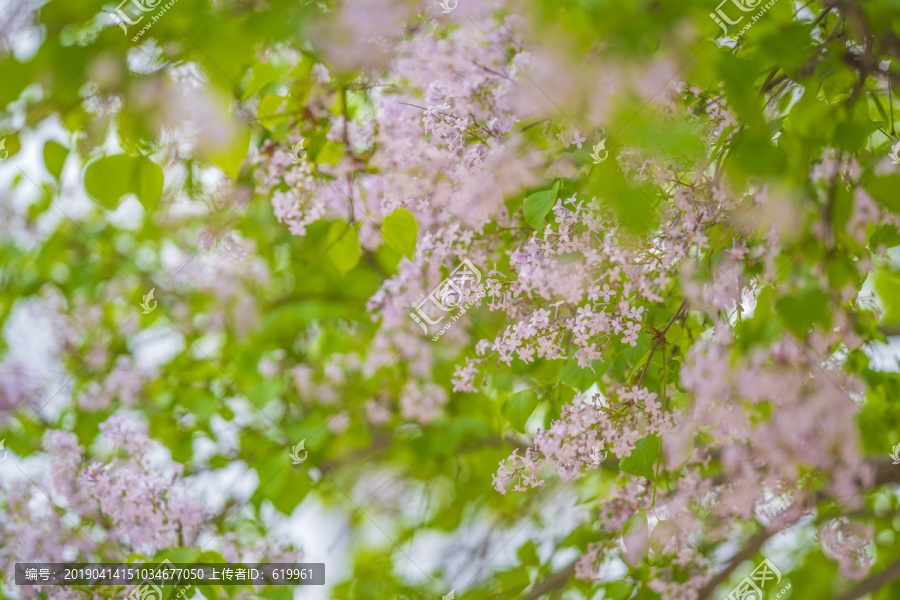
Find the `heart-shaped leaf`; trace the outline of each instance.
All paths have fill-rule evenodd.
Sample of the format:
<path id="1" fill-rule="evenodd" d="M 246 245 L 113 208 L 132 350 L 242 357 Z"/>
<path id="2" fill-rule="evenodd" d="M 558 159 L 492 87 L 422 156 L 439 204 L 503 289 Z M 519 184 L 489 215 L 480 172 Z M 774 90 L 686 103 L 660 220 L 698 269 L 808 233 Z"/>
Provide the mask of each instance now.
<path id="1" fill-rule="evenodd" d="M 532 391 L 522 391 L 510 396 L 504 404 L 502 410 L 503 414 L 514 428 L 520 432 L 524 432 L 526 423 L 531 415 L 539 404 L 537 397 Z"/>
<path id="2" fill-rule="evenodd" d="M 357 266 L 360 259 L 360 245 L 356 228 L 341 221 L 335 221 L 330 227 L 327 239 L 328 254 L 337 269 L 344 275 Z"/>
<path id="3" fill-rule="evenodd" d="M 532 193 L 525 200 L 523 209 L 526 222 L 535 230 L 541 230 L 543 227 L 543 220 L 555 203 L 560 184 L 558 179 L 551 188 Z"/>
<path id="4" fill-rule="evenodd" d="M 385 218 L 381 230 L 386 244 L 391 248 L 410 259 L 414 257 L 418 231 L 417 222 L 411 212 L 403 208 L 398 208 Z"/>
<path id="5" fill-rule="evenodd" d="M 119 154 L 104 157 L 96 160 L 87 165 L 84 178 L 85 190 L 104 207 L 111 210 L 116 208 L 124 195 L 133 193 L 149 213 L 161 196 L 164 178 L 162 168 L 147 157 Z"/>
<path id="6" fill-rule="evenodd" d="M 629 474 L 644 477 L 651 481 L 655 480 L 654 464 L 658 456 L 659 448 L 659 438 L 654 435 L 650 435 L 636 442 L 634 451 L 629 456 L 622 459 L 619 464 L 620 470 Z"/>

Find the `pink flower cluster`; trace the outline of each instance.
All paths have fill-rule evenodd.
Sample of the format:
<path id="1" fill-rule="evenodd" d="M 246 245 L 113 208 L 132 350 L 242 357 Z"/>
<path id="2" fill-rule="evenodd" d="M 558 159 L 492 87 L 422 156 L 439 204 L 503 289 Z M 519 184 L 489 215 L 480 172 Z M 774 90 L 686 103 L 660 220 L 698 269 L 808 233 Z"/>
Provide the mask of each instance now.
<path id="1" fill-rule="evenodd" d="M 142 425 L 115 415 L 100 425 L 104 438 L 114 446 L 114 457 L 107 463 L 93 462 L 81 471 L 81 489 L 74 487 L 67 471 L 56 476 L 57 490 L 71 501 L 83 504 L 86 495 L 97 501 L 100 515 L 111 523 L 111 534 L 134 549 L 150 554 L 164 547 L 192 545 L 205 519 L 211 515 L 211 510 L 195 499 L 181 479 L 182 467 L 176 462 L 155 469 L 149 453 L 159 447 L 148 438 Z M 81 450 L 72 434 L 57 433 L 50 448 L 51 454 L 58 462 L 71 464 L 74 456 L 80 456 Z"/>
<path id="2" fill-rule="evenodd" d="M 563 481 L 570 482 L 584 476 L 586 471 L 598 468 L 607 451 L 611 451 L 619 459 L 629 456 L 635 447 L 635 442 L 648 435 L 659 435 L 671 432 L 680 418 L 680 411 L 666 412 L 656 398 L 656 394 L 634 386 L 629 389 L 621 388 L 612 392 L 606 400 L 598 393 L 593 395 L 590 402 L 582 395 L 577 395 L 571 403 L 563 407 L 561 417 L 553 422 L 548 430 L 539 429 L 534 436 L 534 450 L 527 448 L 525 458 L 517 456 L 518 449 L 506 460 L 513 461 L 510 466 L 500 461 L 500 468 L 494 478 L 495 488 L 505 494 L 503 485 L 512 480 L 513 474 L 522 475 L 521 482 L 514 487 L 514 491 L 525 491 L 527 485 L 538 486 L 536 475 L 542 462 L 553 466 Z"/>
<path id="3" fill-rule="evenodd" d="M 138 395 L 143 388 L 144 376 L 134 365 L 130 356 L 119 356 L 116 361 L 114 369 L 105 379 L 102 384 L 96 381 L 91 381 L 86 390 L 79 395 L 78 403 L 81 408 L 91 411 L 100 410 L 109 407 L 114 398 L 118 398 L 123 406 L 133 408 Z"/>
<path id="4" fill-rule="evenodd" d="M 573 360 L 584 370 L 638 346 L 660 342 L 670 361 L 677 346 L 680 381 L 665 381 L 665 398 L 677 398 L 679 408 L 668 408 L 638 379 L 599 381 L 589 400 L 580 393 L 546 429 L 535 432 L 534 447 L 503 460 L 492 481 L 499 492 L 541 487 L 540 468 L 549 463 L 566 483 L 585 476 L 607 451 L 622 459 L 631 455 L 638 440 L 654 434 L 661 442 L 659 469 L 667 471 L 665 490 L 622 474 L 626 486 L 599 517 L 599 535 L 577 568 L 587 578 L 604 552 L 621 550 L 610 539 L 637 510 L 653 508 L 659 520 L 677 526 L 676 561 L 658 570 L 651 588 L 668 600 L 693 597 L 709 578 L 709 563 L 686 538 L 698 534 L 711 543 L 729 541 L 746 522 L 782 530 L 812 511 L 818 489 L 809 478 L 828 473 L 826 491 L 836 499 L 851 500 L 869 474 L 853 419 L 864 385 L 846 372 L 836 356 L 859 347 L 864 340 L 858 321 L 871 319 L 875 311 L 857 299 L 856 276 L 838 289 L 822 266 L 782 276 L 800 212 L 779 191 L 753 181 L 741 190 L 730 189 L 714 161 L 699 158 L 696 164 L 634 146 L 618 150 L 610 165 L 643 189 L 653 189 L 657 218 L 641 236 L 623 226 L 601 184 L 589 195 L 563 192 L 540 218 L 520 207 L 538 190 L 579 188 L 578 183 L 594 183 L 587 148 L 600 141 L 589 132 L 604 130 L 613 92 L 633 90 L 659 118 L 691 124 L 711 157 L 723 152 L 738 124 L 723 98 L 686 85 L 669 59 L 626 70 L 601 60 L 602 48 L 593 48 L 583 64 L 572 68 L 531 38 L 526 22 L 517 16 L 497 17 L 496 7 L 513 4 L 496 0 L 470 8 L 469 19 L 449 29 L 416 29 L 381 72 L 366 83 L 374 110 L 336 116 L 322 108 L 349 92 L 318 76 L 306 109 L 327 123 L 328 141 L 343 147 L 337 164 L 291 165 L 288 148 L 270 143 L 262 147 L 256 175 L 273 194 L 275 215 L 299 236 L 319 218 L 358 221 L 361 246 L 371 252 L 382 243 L 377 224 L 398 207 L 412 212 L 420 229 L 414 256 L 404 258 L 366 305 L 378 327 L 368 349 L 351 371 L 373 375 L 396 355 L 396 370 L 407 380 L 396 406 L 383 394 L 365 402 L 370 423 L 385 424 L 393 411 L 423 423 L 434 420 L 450 401 L 436 375 L 448 359 L 456 359 L 451 384 L 456 393 L 477 393 L 492 367 Z M 736 326 L 771 289 L 784 297 L 811 285 L 826 291 L 831 323 L 800 335 L 784 332 L 746 350 L 736 342 Z M 472 294 L 484 294 L 487 310 L 473 311 L 440 339 L 441 351 L 433 351 L 409 311 L 464 258 L 479 266 L 485 276 Z M 855 160 L 827 154 L 808 175 L 817 201 L 824 206 L 831 182 L 858 187 L 860 169 Z M 326 374 L 303 365 L 294 372 L 300 394 L 329 402 L 340 396 L 347 372 Z M 700 337 L 671 343 L 648 322 L 661 303 L 684 304 L 682 331 L 711 328 Z M 857 190 L 847 231 L 861 245 L 872 224 L 893 222 L 863 190 Z M 829 532 L 824 539 L 847 573 L 862 571 L 863 531 L 853 536 Z M 546 106 L 546 89 L 567 109 L 585 107 L 583 123 L 566 122 Z M 810 224 L 814 240 L 830 243 L 834 224 L 824 216 Z M 337 21 L 351 29 L 358 1 L 343 4 Z M 384 20 L 378 20 L 380 50 L 393 39 Z M 872 262 L 853 259 L 854 275 L 865 276 Z M 707 466 L 719 460 L 722 472 L 709 476 Z M 457 357 L 475 341 L 475 355 Z M 384 15 L 399 18 L 392 2 Z M 318 133 L 304 130 L 289 140 Z"/>

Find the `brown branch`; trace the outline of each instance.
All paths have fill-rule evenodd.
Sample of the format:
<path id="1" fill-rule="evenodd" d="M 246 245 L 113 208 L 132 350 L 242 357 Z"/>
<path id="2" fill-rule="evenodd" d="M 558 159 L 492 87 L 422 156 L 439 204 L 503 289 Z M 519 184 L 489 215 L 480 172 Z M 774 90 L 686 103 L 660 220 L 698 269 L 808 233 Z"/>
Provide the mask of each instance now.
<path id="1" fill-rule="evenodd" d="M 361 450 L 321 462 L 315 466 L 324 473 L 332 471 L 340 467 L 354 463 L 361 459 L 365 459 L 390 447 L 393 438 L 386 436 L 376 436 L 371 445 Z M 465 452 L 479 449 L 486 446 L 499 447 L 505 443 L 523 451 L 531 447 L 509 436 L 504 437 L 492 437 L 476 440 L 471 443 L 459 446 L 456 452 Z"/>
<path id="2" fill-rule="evenodd" d="M 527 449 L 533 449 L 532 447 L 508 435 L 501 438 L 497 437 L 491 437 L 475 441 L 469 444 L 461 445 L 457 448 L 457 452 L 465 452 L 478 449 L 485 446 L 496 447 L 501 447 L 504 443 L 512 446 L 523 452 Z"/>
<path id="3" fill-rule="evenodd" d="M 833 600 L 856 600 L 879 589 L 888 583 L 900 577 L 900 559 L 892 563 L 885 569 L 879 573 L 862 581 L 859 586 L 841 595 L 835 597 Z"/>
<path id="4" fill-rule="evenodd" d="M 541 119 L 541 120 L 526 126 L 521 129 L 514 132 L 512 133 L 521 133 L 531 128 L 541 124 L 547 121 L 549 119 Z"/>
<path id="5" fill-rule="evenodd" d="M 698 600 L 704 600 L 711 598 L 717 587 L 725 581 L 741 563 L 751 558 L 762 546 L 769 537 L 775 533 L 764 530 L 749 540 L 746 545 L 732 559 L 727 567 L 717 575 L 699 591 Z M 890 566 L 881 574 L 863 582 L 859 587 L 843 596 L 833 600 L 854 600 L 881 587 L 892 578 L 900 577 L 900 561 Z M 871 468 L 875 470 L 876 476 L 869 490 L 887 484 L 900 484 L 900 469 L 891 468 L 892 462 L 889 458 L 868 459 L 867 462 Z M 812 505 L 828 500 L 828 496 L 823 493 L 812 496 Z M 859 484 L 864 485 L 865 481 Z"/>
<path id="6" fill-rule="evenodd" d="M 889 458 L 881 458 L 877 459 L 868 459 L 867 462 L 876 472 L 876 478 L 872 485 L 873 488 L 888 484 L 900 484 L 900 468 L 896 467 Z"/>
<path id="7" fill-rule="evenodd" d="M 715 576 L 699 591 L 698 600 L 703 600 L 711 596 L 718 586 L 725 582 L 737 568 L 741 564 L 755 555 L 763 545 L 775 532 L 771 532 L 767 530 L 763 530 L 749 540 L 743 548 L 733 557 L 728 566 Z"/>
<path id="8" fill-rule="evenodd" d="M 347 103 L 347 88 L 342 86 L 341 93 L 341 108 L 343 119 L 343 123 L 342 140 L 346 150 L 352 158 L 355 158 L 355 154 L 350 142 L 348 129 L 349 121 L 349 117 Z"/>
<path id="9" fill-rule="evenodd" d="M 522 600 L 536 600 L 555 589 L 564 586 L 565 584 L 574 573 L 577 560 L 574 560 L 559 571 L 536 585 L 527 595 L 523 596 Z"/>
<path id="10" fill-rule="evenodd" d="M 829 13 L 832 9 L 831 5 L 827 7 L 821 11 L 811 24 L 811 28 L 815 28 Z"/>
<path id="11" fill-rule="evenodd" d="M 891 325 L 883 326 L 878 327 L 878 331 L 886 337 L 890 337 L 900 335 L 900 324 L 895 324 Z"/>

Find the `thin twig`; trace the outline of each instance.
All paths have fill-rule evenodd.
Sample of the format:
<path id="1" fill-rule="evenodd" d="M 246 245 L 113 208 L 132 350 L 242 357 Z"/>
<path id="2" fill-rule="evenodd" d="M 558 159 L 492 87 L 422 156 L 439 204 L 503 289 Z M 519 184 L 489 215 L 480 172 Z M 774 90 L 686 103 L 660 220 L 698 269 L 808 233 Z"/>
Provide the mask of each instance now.
<path id="1" fill-rule="evenodd" d="M 687 300 L 684 300 L 662 331 L 660 331 L 656 341 L 651 351 L 637 384 L 640 387 L 651 362 L 656 349 L 665 341 L 665 335 L 670 328 L 674 323 L 682 310 L 686 309 L 687 305 Z"/>

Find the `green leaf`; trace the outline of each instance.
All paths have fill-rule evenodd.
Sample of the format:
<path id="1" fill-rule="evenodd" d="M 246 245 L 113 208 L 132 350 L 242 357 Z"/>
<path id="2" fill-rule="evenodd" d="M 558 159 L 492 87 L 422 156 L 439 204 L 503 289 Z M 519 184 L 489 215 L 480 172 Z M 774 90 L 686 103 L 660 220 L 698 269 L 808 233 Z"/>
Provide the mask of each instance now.
<path id="1" fill-rule="evenodd" d="M 783 149 L 772 145 L 767 139 L 758 139 L 745 137 L 740 139 L 740 143 L 736 143 L 728 164 L 737 169 L 739 173 L 746 175 L 771 176 L 783 173 L 788 163 L 787 157 Z"/>
<path id="2" fill-rule="evenodd" d="M 650 545 L 656 554 L 660 555 L 664 549 L 672 539 L 678 532 L 677 526 L 672 521 L 664 520 L 659 520 L 650 535 Z"/>
<path id="3" fill-rule="evenodd" d="M 403 208 L 398 208 L 385 218 L 381 230 L 386 244 L 391 248 L 410 259 L 414 256 L 418 231 L 417 222 L 411 212 Z"/>
<path id="4" fill-rule="evenodd" d="M 558 377 L 560 382 L 582 391 L 584 391 L 591 387 L 598 379 L 598 374 L 589 368 L 580 368 L 576 359 L 570 359 L 568 363 L 560 370 Z"/>
<path id="5" fill-rule="evenodd" d="M 505 597 L 512 597 L 516 596 L 528 586 L 530 582 L 529 574 L 527 570 L 518 568 L 496 573 L 495 578 L 499 582 L 501 591 Z"/>
<path id="6" fill-rule="evenodd" d="M 783 71 L 791 75 L 803 64 L 806 54 L 803 48 L 809 42 L 809 27 L 803 23 L 790 26 L 781 24 L 777 29 L 762 37 L 759 42 L 760 54 L 773 63 L 779 65 Z"/>
<path id="7" fill-rule="evenodd" d="M 275 95 L 267 95 L 262 98 L 257 107 L 257 115 L 262 126 L 269 131 L 277 131 L 281 124 L 285 123 L 288 117 L 284 115 L 288 101 L 286 97 Z"/>
<path id="8" fill-rule="evenodd" d="M 310 488 L 308 477 L 305 473 L 300 473 L 290 468 L 284 468 L 261 490 L 277 510 L 286 515 L 290 515 L 306 496 Z"/>
<path id="9" fill-rule="evenodd" d="M 835 128 L 835 120 L 832 113 L 834 108 L 816 98 L 815 91 L 807 90 L 796 104 L 789 114 L 788 121 L 793 131 L 801 138 L 823 144 L 830 138 Z"/>
<path id="10" fill-rule="evenodd" d="M 524 205 L 524 214 L 526 222 L 535 230 L 541 230 L 544 218 L 551 209 L 557 199 L 557 195 L 560 185 L 558 179 L 551 188 L 533 193 L 526 197 Z"/>
<path id="11" fill-rule="evenodd" d="M 526 424 L 529 418 L 539 404 L 538 398 L 534 392 L 530 391 L 522 391 L 510 396 L 504 404 L 502 409 L 502 413 L 516 430 L 524 433 Z"/>
<path id="12" fill-rule="evenodd" d="M 847 255 L 840 255 L 826 263 L 825 273 L 827 273 L 829 282 L 834 288 L 839 289 L 844 287 L 849 284 L 856 286 L 860 283 L 853 261 Z"/>
<path id="13" fill-rule="evenodd" d="M 900 278 L 897 273 L 892 272 L 886 269 L 881 269 L 876 271 L 872 279 L 876 294 L 884 308 L 884 313 L 881 321 L 890 324 L 900 322 Z"/>
<path id="14" fill-rule="evenodd" d="M 626 600 L 630 595 L 632 591 L 632 587 L 631 584 L 625 581 L 615 581 L 604 586 L 604 594 L 603 598 L 610 600 Z"/>
<path id="15" fill-rule="evenodd" d="M 763 103 L 755 87 L 756 78 L 762 67 L 760 59 L 752 57 L 738 57 L 724 52 L 718 59 L 718 66 L 730 107 L 734 111 L 740 122 L 752 130 L 760 131 L 765 129 L 765 120 L 763 116 Z"/>
<path id="16" fill-rule="evenodd" d="M 337 269 L 344 275 L 357 266 L 360 259 L 360 247 L 357 230 L 352 226 L 340 221 L 334 221 L 330 227 L 327 239 L 328 254 Z"/>
<path id="17" fill-rule="evenodd" d="M 900 233 L 896 227 L 892 225 L 886 224 L 875 230 L 869 238 L 869 249 L 876 250 L 882 245 L 887 248 L 891 248 L 900 245 Z"/>
<path id="18" fill-rule="evenodd" d="M 68 149 L 53 140 L 49 140 L 45 145 L 43 151 L 43 155 L 44 163 L 47 169 L 56 180 L 60 179 L 61 174 L 65 160 L 68 154 Z"/>
<path id="19" fill-rule="evenodd" d="M 516 553 L 517 557 L 523 565 L 536 566 L 540 564 L 540 559 L 537 550 L 537 545 L 532 539 L 520 546 Z"/>
<path id="20" fill-rule="evenodd" d="M 197 548 L 177 547 L 176 548 L 168 549 L 161 553 L 157 553 L 157 558 L 153 559 L 160 562 L 164 559 L 167 559 L 174 563 L 190 563 L 196 561 L 201 554 L 201 550 Z"/>
<path id="21" fill-rule="evenodd" d="M 206 150 L 206 155 L 209 161 L 221 170 L 232 179 L 237 179 L 242 164 L 249 148 L 250 136 L 250 132 L 248 128 L 243 126 L 239 126 L 229 139 L 228 143 L 216 148 Z"/>
<path id="22" fill-rule="evenodd" d="M 644 477 L 651 481 L 655 481 L 654 464 L 657 459 L 659 451 L 659 438 L 655 435 L 650 435 L 636 442 L 635 449 L 630 456 L 624 458 L 620 461 L 619 466 L 620 470 L 626 473 L 637 476 Z"/>
<path id="23" fill-rule="evenodd" d="M 161 167 L 145 156 L 132 156 L 124 154 L 105 156 L 87 165 L 84 178 L 85 189 L 89 194 L 107 209 L 114 209 L 125 195 L 133 193 L 149 213 L 161 196 L 163 184 L 163 172 Z"/>
<path id="24" fill-rule="evenodd" d="M 220 455 L 215 455 L 209 458 L 208 462 L 211 469 L 222 469 L 227 467 L 231 463 L 231 459 L 227 457 Z"/>
<path id="25" fill-rule="evenodd" d="M 837 123 L 834 134 L 834 142 L 838 147 L 851 152 L 858 152 L 864 148 L 866 140 L 874 128 L 872 121 L 866 122 L 858 120 L 850 120 Z"/>
<path id="26" fill-rule="evenodd" d="M 346 153 L 344 146 L 342 144 L 326 141 L 318 150 L 314 157 L 315 163 L 326 164 L 334 167 Z"/>
<path id="27" fill-rule="evenodd" d="M 673 323 L 666 334 L 666 341 L 668 344 L 677 345 L 681 344 L 685 337 L 685 331 L 681 324 L 677 323 Z"/>
<path id="28" fill-rule="evenodd" d="M 778 299 L 776 303 L 776 310 L 782 318 L 784 325 L 799 337 L 804 337 L 811 326 L 815 324 L 826 325 L 830 323 L 830 314 L 828 308 L 828 294 L 822 290 L 810 289 L 800 293 L 795 293 Z"/>
<path id="29" fill-rule="evenodd" d="M 221 564 L 226 562 L 223 556 L 219 552 L 211 550 L 203 551 L 195 560 L 199 563 L 210 563 Z"/>
<path id="30" fill-rule="evenodd" d="M 900 213 L 900 196 L 897 195 L 897 190 L 900 189 L 900 174 L 892 173 L 892 174 L 875 177 L 865 185 L 866 191 L 877 201 L 893 212 Z"/>
<path id="31" fill-rule="evenodd" d="M 259 91 L 267 84 L 278 79 L 278 73 L 271 63 L 264 62 L 258 64 L 253 68 L 251 77 L 244 91 L 244 99 L 250 98 Z"/>
<path id="32" fill-rule="evenodd" d="M 623 560 L 629 565 L 634 567 L 639 565 L 647 555 L 649 547 L 649 529 L 647 516 L 644 509 L 640 509 L 630 517 L 623 528 L 623 543 L 625 550 L 622 556 Z"/>

